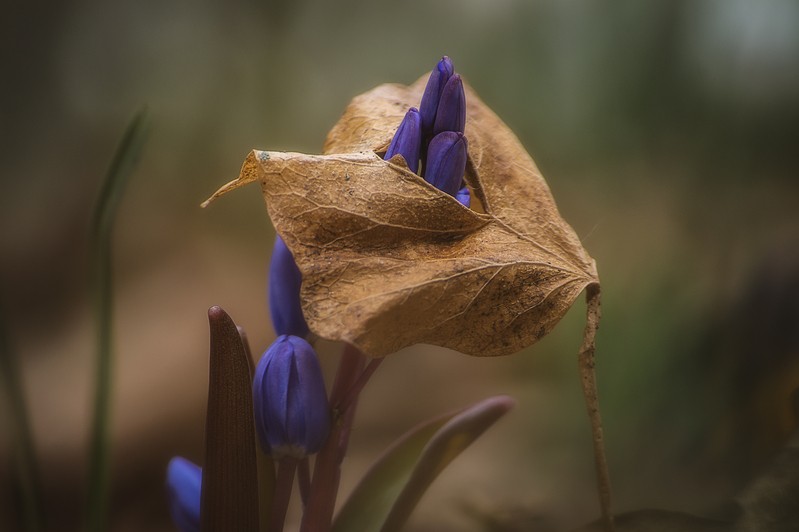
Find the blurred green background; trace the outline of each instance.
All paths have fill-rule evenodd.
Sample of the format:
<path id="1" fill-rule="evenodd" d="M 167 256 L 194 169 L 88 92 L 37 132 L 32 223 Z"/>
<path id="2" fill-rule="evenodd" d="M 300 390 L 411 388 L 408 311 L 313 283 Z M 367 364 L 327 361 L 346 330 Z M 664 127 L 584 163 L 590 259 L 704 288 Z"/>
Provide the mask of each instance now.
<path id="1" fill-rule="evenodd" d="M 21 366 L 43 477 L 50 531 L 77 529 L 84 497 L 94 344 L 88 285 L 88 226 L 92 203 L 128 118 L 144 103 L 149 107 L 153 131 L 122 205 L 116 233 L 117 357 L 114 370 L 112 530 L 170 530 L 162 482 L 166 463 L 176 453 L 201 462 L 208 341 L 206 309 L 219 303 L 248 331 L 254 350 L 263 351 L 273 338 L 266 308 L 265 276 L 273 232 L 257 188 L 241 190 L 203 211 L 198 205 L 221 184 L 235 177 L 250 148 L 316 152 L 351 97 L 383 82 L 409 83 L 430 70 L 442 54 L 521 138 L 547 179 L 562 212 L 597 261 L 603 283 L 604 319 L 598 340 L 599 382 L 617 511 L 653 507 L 723 516 L 729 499 L 779 450 L 795 427 L 790 395 L 799 385 L 799 5 L 792 0 L 674 0 L 603 3 L 573 0 L 312 1 L 144 2 L 54 0 L 50 2 L 5 2 L 0 27 L 3 82 L 0 86 L 0 168 L 4 189 L 0 199 L 0 292 L 4 320 Z M 564 530 L 598 516 L 589 432 L 575 364 L 585 313 L 580 300 L 552 335 L 527 352 L 497 360 L 472 359 L 447 350 L 419 345 L 389 358 L 363 395 L 341 490 L 344 495 L 384 446 L 417 421 L 493 394 L 511 393 L 519 406 L 453 464 L 435 484 L 409 524 L 409 530 Z M 19 524 L 8 430 L 0 430 L 0 530 L 15 530 Z M 320 350 L 328 375 L 335 368 L 336 345 L 323 343 Z"/>

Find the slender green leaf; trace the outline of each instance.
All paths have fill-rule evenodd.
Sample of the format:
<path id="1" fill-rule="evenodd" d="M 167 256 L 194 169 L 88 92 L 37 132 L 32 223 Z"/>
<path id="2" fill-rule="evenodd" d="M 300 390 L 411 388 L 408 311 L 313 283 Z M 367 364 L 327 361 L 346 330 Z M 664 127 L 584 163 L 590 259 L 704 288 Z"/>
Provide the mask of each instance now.
<path id="1" fill-rule="evenodd" d="M 108 471 L 109 453 L 108 433 L 110 400 L 112 380 L 112 326 L 113 304 L 112 261 L 112 234 L 118 208 L 123 196 L 126 184 L 136 165 L 147 137 L 148 125 L 146 110 L 142 109 L 131 120 L 117 149 L 96 203 L 91 224 L 91 285 L 97 329 L 96 375 L 92 431 L 90 439 L 90 455 L 89 488 L 86 529 L 90 532 L 99 532 L 107 530 L 108 494 L 109 475 Z"/>
<path id="2" fill-rule="evenodd" d="M 381 530 L 396 530 L 401 527 L 431 483 L 452 460 L 464 450 L 484 431 L 512 407 L 514 401 L 506 395 L 487 399 L 458 412 L 445 415 L 418 426 L 407 433 L 381 456 L 355 489 L 337 516 L 333 528 L 334 532 L 365 532 Z"/>
<path id="3" fill-rule="evenodd" d="M 0 376 L 1 388 L 6 390 L 12 429 L 13 446 L 16 457 L 14 461 L 22 502 L 22 518 L 26 532 L 38 532 L 44 528 L 44 518 L 42 510 L 41 487 L 38 465 L 27 410 L 25 398 L 16 358 L 11 348 L 9 340 L 6 336 L 2 312 L 0 312 Z"/>
<path id="4" fill-rule="evenodd" d="M 395 502 L 381 529 L 382 532 L 390 532 L 400 530 L 433 480 L 462 452 L 467 448 L 487 429 L 515 405 L 515 401 L 507 396 L 497 396 L 485 400 L 461 412 L 442 427 L 427 444 L 402 491 Z"/>
<path id="5" fill-rule="evenodd" d="M 252 363 L 235 323 L 220 307 L 213 307 L 208 311 L 210 328 L 210 367 L 205 442 L 205 457 L 201 501 L 201 531 L 206 532 L 257 532 L 259 524 L 258 488 L 252 391 Z"/>
<path id="6" fill-rule="evenodd" d="M 432 437 L 456 413 L 451 413 L 419 425 L 405 434 L 388 449 L 384 453 L 371 468 L 348 498 L 336 517 L 333 528 L 334 532 L 363 532 L 377 530 L 384 521 L 393 504 L 409 477 L 424 447 Z"/>

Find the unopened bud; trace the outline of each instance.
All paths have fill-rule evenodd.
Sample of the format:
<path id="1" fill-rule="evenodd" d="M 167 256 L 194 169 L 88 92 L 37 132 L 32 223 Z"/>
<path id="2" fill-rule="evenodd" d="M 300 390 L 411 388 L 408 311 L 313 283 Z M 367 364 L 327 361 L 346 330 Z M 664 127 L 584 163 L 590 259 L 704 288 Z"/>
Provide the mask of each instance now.
<path id="1" fill-rule="evenodd" d="M 305 337 L 308 333 L 309 329 L 302 312 L 300 296 L 301 274 L 288 248 L 280 237 L 276 236 L 274 247 L 270 262 L 269 279 L 269 292 L 268 296 L 271 318 L 276 335 L 291 334 L 296 336 Z"/>
<path id="2" fill-rule="evenodd" d="M 425 133 L 429 135 L 433 128 L 442 93 L 446 84 L 454 72 L 454 68 L 450 59 L 445 55 L 432 71 L 422 97 L 419 109 L 421 114 L 422 128 Z"/>
<path id="3" fill-rule="evenodd" d="M 465 94 L 461 77 L 457 74 L 453 74 L 449 79 L 444 87 L 440 98 L 433 129 L 434 135 L 447 131 L 463 133 L 465 128 L 466 112 Z"/>
<path id="4" fill-rule="evenodd" d="M 467 139 L 462 133 L 448 131 L 436 135 L 429 144 L 425 176 L 424 179 L 443 192 L 455 196 L 461 188 L 467 160 Z"/>
<path id="5" fill-rule="evenodd" d="M 256 368 L 253 386 L 254 412 L 256 431 L 262 448 L 276 459 L 287 457 L 301 458 L 319 451 L 327 438 L 330 428 L 330 415 L 323 376 L 314 348 L 303 339 L 296 336 L 284 335 L 277 338 L 265 353 Z"/>
<path id="6" fill-rule="evenodd" d="M 411 107 L 407 112 L 393 138 L 384 157 L 385 161 L 398 154 L 402 155 L 411 171 L 416 173 L 419 166 L 420 151 L 422 139 L 421 118 L 419 111 L 415 108 Z"/>

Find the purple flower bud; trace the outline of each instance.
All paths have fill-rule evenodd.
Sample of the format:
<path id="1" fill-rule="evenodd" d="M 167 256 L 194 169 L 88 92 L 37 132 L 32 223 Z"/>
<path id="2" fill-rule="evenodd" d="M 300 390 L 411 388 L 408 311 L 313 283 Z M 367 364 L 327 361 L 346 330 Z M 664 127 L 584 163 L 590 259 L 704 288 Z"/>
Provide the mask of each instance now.
<path id="1" fill-rule="evenodd" d="M 455 196 L 461 187 L 467 160 L 467 140 L 463 134 L 450 131 L 446 131 L 438 134 L 431 140 L 428 150 L 426 169 L 424 178 L 435 187 L 450 195 Z"/>
<path id="2" fill-rule="evenodd" d="M 453 74 L 449 79 L 443 89 L 439 103 L 433 127 L 433 134 L 435 135 L 445 131 L 464 132 L 466 116 L 466 111 L 465 96 L 462 79 L 458 74 Z"/>
<path id="3" fill-rule="evenodd" d="M 167 477 L 166 484 L 169 500 L 169 509 L 174 525 L 182 532 L 200 532 L 200 510 L 202 475 L 202 469 L 193 463 L 181 457 L 175 457 L 170 460 L 167 469 Z"/>
<path id="4" fill-rule="evenodd" d="M 419 111 L 415 108 L 411 107 L 407 112 L 393 138 L 384 157 L 387 160 L 398 154 L 402 155 L 411 171 L 416 173 L 419 165 L 421 141 L 422 141 L 421 118 Z"/>
<path id="5" fill-rule="evenodd" d="M 467 186 L 463 186 L 463 187 L 459 189 L 455 196 L 456 200 L 458 201 L 466 207 L 470 209 L 470 203 L 471 201 L 469 188 Z"/>
<path id="6" fill-rule="evenodd" d="M 255 424 L 258 437 L 263 449 L 277 459 L 286 456 L 299 458 L 318 452 L 327 438 L 330 428 L 330 415 L 324 381 L 314 348 L 303 339 L 296 336 L 283 335 L 278 337 L 265 353 L 256 368 L 253 387 Z"/>
<path id="7" fill-rule="evenodd" d="M 308 334 L 309 329 L 302 313 L 300 298 L 301 274 L 289 250 L 282 239 L 277 235 L 270 262 L 269 279 L 269 292 L 268 297 L 271 317 L 274 329 L 277 335 L 289 334 L 304 337 Z"/>
<path id="8" fill-rule="evenodd" d="M 445 55 L 432 71 L 421 100 L 420 109 L 422 128 L 426 134 L 432 131 L 440 99 L 445 86 L 448 81 L 454 72 L 454 68 L 449 58 Z"/>

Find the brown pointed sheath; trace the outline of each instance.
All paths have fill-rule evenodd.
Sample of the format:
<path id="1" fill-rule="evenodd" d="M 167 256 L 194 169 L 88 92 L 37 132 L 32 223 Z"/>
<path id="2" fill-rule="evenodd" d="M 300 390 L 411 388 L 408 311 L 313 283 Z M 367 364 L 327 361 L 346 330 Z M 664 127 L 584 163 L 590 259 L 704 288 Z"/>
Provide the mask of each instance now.
<path id="1" fill-rule="evenodd" d="M 205 440 L 205 457 L 201 501 L 201 532 L 258 532 L 258 492 L 253 417 L 251 364 L 244 345 L 234 322 L 219 306 L 209 308 L 210 340 L 210 368 Z"/>

